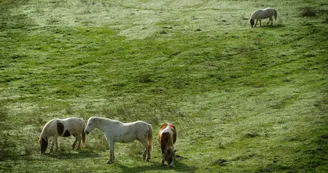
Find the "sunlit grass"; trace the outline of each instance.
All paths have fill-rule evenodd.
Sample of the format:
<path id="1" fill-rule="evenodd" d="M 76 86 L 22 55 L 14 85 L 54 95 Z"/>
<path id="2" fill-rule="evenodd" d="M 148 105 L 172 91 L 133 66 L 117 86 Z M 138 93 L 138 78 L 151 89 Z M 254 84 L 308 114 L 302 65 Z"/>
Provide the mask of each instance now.
<path id="1" fill-rule="evenodd" d="M 142 1 L 127 0 L 114 2 L 101 0 L 85 1 L 36 1 L 1 1 L 0 46 L 0 119 L 1 137 L 0 144 L 0 168 L 6 172 L 39 171 L 100 172 L 104 171 L 119 172 L 253 172 L 323 172 L 327 171 L 327 63 L 327 34 L 326 15 L 327 5 L 322 1 L 255 2 L 245 1 L 160 1 L 156 0 Z M 80 152 L 70 150 L 73 138 L 59 138 L 59 151 L 51 154 L 39 155 L 38 136 L 43 125 L 51 118 L 77 116 L 87 119 L 94 115 L 120 120 L 124 122 L 142 120 L 152 123 L 154 138 L 153 158 L 150 163 L 144 163 L 141 158 L 142 146 L 137 142 L 126 144 L 115 144 L 116 162 L 110 166 L 105 164 L 108 157 L 108 144 L 100 131 L 96 130 L 87 136 L 87 143 Z M 156 134 L 162 122 L 173 122 L 178 131 L 176 168 L 170 169 L 160 166 L 161 154 Z M 247 19 L 253 10 L 267 6 L 278 8 L 278 19 L 273 26 L 266 26 L 250 29 Z M 309 9 L 316 12 L 316 16 L 301 15 L 304 9 Z"/>

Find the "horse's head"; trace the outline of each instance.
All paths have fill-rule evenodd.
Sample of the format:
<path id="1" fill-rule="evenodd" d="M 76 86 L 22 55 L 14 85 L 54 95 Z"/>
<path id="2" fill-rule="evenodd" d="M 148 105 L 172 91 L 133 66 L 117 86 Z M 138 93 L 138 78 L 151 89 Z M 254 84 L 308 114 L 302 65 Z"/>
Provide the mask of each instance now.
<path id="1" fill-rule="evenodd" d="M 175 160 L 175 152 L 177 151 L 172 148 L 168 148 L 168 150 L 167 148 L 164 154 L 165 155 L 165 159 L 168 163 L 169 166 L 174 166 L 170 164 Z"/>
<path id="2" fill-rule="evenodd" d="M 96 121 L 97 121 L 95 117 L 90 117 L 87 122 L 87 124 L 84 131 L 85 134 L 89 134 L 96 126 Z"/>
<path id="3" fill-rule="evenodd" d="M 252 28 L 254 25 L 254 20 L 252 19 L 250 19 L 250 24 Z"/>
<path id="4" fill-rule="evenodd" d="M 41 154 L 44 154 L 47 148 L 48 144 L 48 138 L 46 137 L 40 137 L 40 141 L 39 139 L 40 145 L 40 150 Z"/>

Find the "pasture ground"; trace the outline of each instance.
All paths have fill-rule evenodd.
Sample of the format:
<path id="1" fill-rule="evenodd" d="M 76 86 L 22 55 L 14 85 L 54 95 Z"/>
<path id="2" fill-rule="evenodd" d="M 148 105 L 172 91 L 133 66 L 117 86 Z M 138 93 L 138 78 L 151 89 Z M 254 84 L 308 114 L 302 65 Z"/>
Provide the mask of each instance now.
<path id="1" fill-rule="evenodd" d="M 190 172 L 328 172 L 328 3 L 324 0 L 292 0 L 288 1 L 268 0 L 245 1 L 237 0 L 179 0 L 124 0 L 118 1 L 96 0 L 0 0 L 0 172 Z M 44 124 L 51 119 L 72 116 L 84 117 L 85 121 L 91 116 L 100 116 L 123 121 L 143 120 L 151 123 L 156 134 L 161 123 L 169 121 L 176 125 L 178 134 L 176 168 L 169 169 L 160 165 L 160 149 L 155 134 L 151 163 L 141 161 L 142 146 L 138 143 L 115 144 L 116 162 L 110 165 L 105 164 L 108 157 L 108 145 L 98 129 L 87 136 L 87 145 L 80 151 L 70 151 L 73 138 L 59 138 L 59 152 L 43 155 L 39 154 L 38 136 Z M 252 11 L 270 6 L 278 10 L 278 19 L 273 25 L 254 28 L 249 27 L 248 18 Z"/>

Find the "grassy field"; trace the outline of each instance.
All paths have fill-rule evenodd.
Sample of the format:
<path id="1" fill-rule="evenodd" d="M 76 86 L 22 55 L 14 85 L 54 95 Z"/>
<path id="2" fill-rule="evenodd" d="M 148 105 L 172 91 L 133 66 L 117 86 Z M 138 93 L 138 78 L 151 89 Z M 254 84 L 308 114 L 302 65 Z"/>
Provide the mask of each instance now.
<path id="1" fill-rule="evenodd" d="M 238 0 L 123 0 L 119 1 L 97 0 L 0 0 L 0 172 L 276 172 L 328 172 L 328 3 L 324 0 L 293 0 L 289 1 L 267 0 L 242 1 Z M 125 122 L 143 120 L 151 123 L 156 134 L 161 123 L 171 122 L 176 125 L 178 134 L 176 167 L 172 169 L 161 166 L 160 148 L 155 135 L 151 163 L 142 162 L 142 146 L 137 142 L 115 145 L 116 162 L 107 166 L 108 152 L 107 142 L 98 129 L 87 135 L 87 144 L 80 151 L 70 150 L 73 138 L 59 138 L 59 151 L 40 156 L 38 138 L 44 124 L 52 118 L 81 117 L 86 121 L 91 116 L 107 117 Z M 273 26 L 267 26 L 265 20 L 262 27 L 250 28 L 248 18 L 254 10 L 269 6 L 277 9 L 278 17 Z"/>

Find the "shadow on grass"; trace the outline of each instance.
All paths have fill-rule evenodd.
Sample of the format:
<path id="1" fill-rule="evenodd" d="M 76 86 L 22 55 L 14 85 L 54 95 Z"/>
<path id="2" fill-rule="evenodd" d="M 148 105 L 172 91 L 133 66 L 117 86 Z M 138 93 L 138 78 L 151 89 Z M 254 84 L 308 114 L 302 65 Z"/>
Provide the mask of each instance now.
<path id="1" fill-rule="evenodd" d="M 282 24 L 274 24 L 272 25 L 262 25 L 261 28 L 281 28 L 286 26 Z"/>
<path id="2" fill-rule="evenodd" d="M 195 172 L 198 168 L 194 166 L 189 166 L 180 162 L 176 162 L 174 168 L 171 168 L 166 165 L 161 165 L 161 163 L 157 162 L 149 162 L 153 165 L 148 165 L 132 167 L 128 167 L 124 165 L 118 164 L 118 165 L 122 170 L 123 173 L 128 173 L 132 172 L 137 173 L 139 172 L 160 170 L 161 171 L 167 171 L 172 169 L 173 170 L 177 172 Z"/>
<path id="3" fill-rule="evenodd" d="M 90 151 L 86 151 L 70 152 L 58 151 L 53 153 L 49 153 L 43 154 L 46 156 L 58 159 L 74 159 L 89 158 L 93 158 L 100 157 L 100 155 L 94 152 Z"/>

